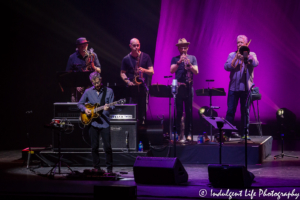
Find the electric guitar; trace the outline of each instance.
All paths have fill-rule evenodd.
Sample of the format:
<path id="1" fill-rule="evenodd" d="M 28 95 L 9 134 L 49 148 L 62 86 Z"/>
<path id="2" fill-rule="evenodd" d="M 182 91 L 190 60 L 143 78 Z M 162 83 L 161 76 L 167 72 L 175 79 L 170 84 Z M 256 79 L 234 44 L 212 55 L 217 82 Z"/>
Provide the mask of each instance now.
<path id="1" fill-rule="evenodd" d="M 101 113 L 104 109 L 104 105 L 102 106 L 101 106 L 97 103 L 93 105 L 91 104 L 87 104 L 84 106 L 92 112 L 90 113 L 92 114 L 88 115 L 84 112 L 81 112 L 80 115 L 80 121 L 81 121 L 83 125 L 89 125 L 91 122 L 93 118 L 98 118 Z M 106 105 L 110 107 L 116 104 L 123 104 L 127 101 L 124 99 L 120 99 L 120 100 L 113 102 L 109 104 Z"/>

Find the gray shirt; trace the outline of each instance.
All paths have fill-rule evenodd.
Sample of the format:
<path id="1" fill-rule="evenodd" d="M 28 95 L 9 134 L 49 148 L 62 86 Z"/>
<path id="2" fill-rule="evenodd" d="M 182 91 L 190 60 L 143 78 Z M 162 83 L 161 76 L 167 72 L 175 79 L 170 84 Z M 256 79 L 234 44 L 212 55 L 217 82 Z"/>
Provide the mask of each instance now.
<path id="1" fill-rule="evenodd" d="M 94 86 L 86 90 L 85 90 L 85 91 L 78 103 L 77 105 L 81 112 L 85 112 L 85 103 L 89 103 L 93 105 L 97 103 L 100 104 L 103 94 L 103 88 L 102 86 L 98 95 L 97 91 Z M 91 124 L 93 126 L 99 128 L 105 128 L 109 127 L 110 122 L 110 118 L 109 117 L 110 112 L 108 109 L 106 112 L 104 109 L 99 118 L 94 118 Z M 105 98 L 105 104 L 108 104 L 113 102 L 114 96 L 113 90 L 109 88 L 107 88 L 107 90 Z M 110 107 L 113 108 L 115 107 Z"/>
<path id="2" fill-rule="evenodd" d="M 247 64 L 246 69 L 247 67 L 247 74 L 243 73 L 245 68 L 245 64 L 242 61 L 238 60 L 232 65 L 232 61 L 236 55 L 236 52 L 231 52 L 228 57 L 224 67 L 226 71 L 230 71 L 230 77 L 229 90 L 234 91 L 245 91 L 245 78 L 247 78 L 247 84 L 248 90 L 249 90 L 253 83 L 254 73 L 254 67 L 258 66 L 259 62 L 258 62 L 256 54 L 254 52 L 250 52 L 250 53 L 253 57 L 251 64 Z M 232 67 L 235 66 L 237 67 Z"/>

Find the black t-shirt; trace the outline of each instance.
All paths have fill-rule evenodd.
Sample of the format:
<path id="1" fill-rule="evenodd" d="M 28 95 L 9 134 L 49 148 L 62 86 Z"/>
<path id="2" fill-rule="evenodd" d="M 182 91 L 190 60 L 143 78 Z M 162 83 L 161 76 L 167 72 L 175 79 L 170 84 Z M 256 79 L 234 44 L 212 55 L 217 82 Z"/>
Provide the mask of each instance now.
<path id="1" fill-rule="evenodd" d="M 134 70 L 136 65 L 137 59 L 137 57 L 133 57 L 132 55 L 128 54 L 123 58 L 122 63 L 121 70 L 126 71 L 126 76 L 130 79 L 128 80 L 133 81 L 134 75 Z M 147 69 L 152 66 L 153 66 L 152 63 L 150 56 L 147 54 L 142 52 L 140 56 L 140 67 Z M 145 78 L 145 83 L 148 85 L 150 85 L 151 81 L 147 74 L 145 73 L 143 73 L 143 77 Z"/>
<path id="2" fill-rule="evenodd" d="M 185 69 L 185 66 L 183 62 L 181 63 L 180 63 L 178 68 L 176 72 L 175 73 L 175 77 L 179 83 L 180 82 L 184 83 L 186 82 L 186 78 L 187 72 Z M 192 65 L 197 65 L 197 61 L 195 56 L 191 55 L 187 55 L 187 57 L 190 61 Z M 173 57 L 171 61 L 171 65 L 174 64 L 175 64 L 180 60 L 180 56 L 175 56 L 177 57 Z"/>

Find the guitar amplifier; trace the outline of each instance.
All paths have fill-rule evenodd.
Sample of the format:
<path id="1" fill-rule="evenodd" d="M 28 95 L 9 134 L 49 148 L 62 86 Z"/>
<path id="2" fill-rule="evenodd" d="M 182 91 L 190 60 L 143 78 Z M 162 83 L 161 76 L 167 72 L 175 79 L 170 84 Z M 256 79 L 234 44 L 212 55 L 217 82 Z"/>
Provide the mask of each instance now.
<path id="1" fill-rule="evenodd" d="M 111 121 L 130 120 L 136 120 L 136 104 L 125 104 L 121 105 L 115 105 L 115 108 L 111 110 L 110 115 L 110 117 Z"/>
<path id="2" fill-rule="evenodd" d="M 54 118 L 58 118 L 60 119 L 65 118 L 71 121 L 77 122 L 79 118 L 80 114 L 80 111 L 78 107 L 77 106 L 77 102 L 58 102 L 54 103 Z"/>
<path id="3" fill-rule="evenodd" d="M 111 142 L 112 150 L 115 151 L 121 151 L 126 149 L 127 148 L 126 143 L 126 137 L 128 140 L 128 146 L 130 151 L 136 151 L 137 149 L 138 144 L 137 133 L 137 121 L 135 120 L 121 120 L 117 121 L 111 121 L 110 126 Z M 103 145 L 101 140 L 100 139 L 99 151 L 103 151 Z"/>
<path id="4" fill-rule="evenodd" d="M 134 120 L 121 120 L 117 121 L 111 121 L 110 126 L 111 141 L 112 151 L 122 151 L 127 149 L 126 142 L 126 137 L 127 139 L 130 152 L 131 151 L 136 151 L 138 146 L 137 129 L 137 122 Z M 90 142 L 89 132 L 88 126 L 83 127 L 83 126 L 78 119 L 71 122 L 74 126 L 74 131 L 69 134 L 65 133 L 61 135 L 61 151 L 91 151 Z M 52 131 L 52 142 L 54 152 L 58 151 L 58 131 Z M 99 147 L 99 151 L 103 151 L 102 139 L 100 136 Z"/>

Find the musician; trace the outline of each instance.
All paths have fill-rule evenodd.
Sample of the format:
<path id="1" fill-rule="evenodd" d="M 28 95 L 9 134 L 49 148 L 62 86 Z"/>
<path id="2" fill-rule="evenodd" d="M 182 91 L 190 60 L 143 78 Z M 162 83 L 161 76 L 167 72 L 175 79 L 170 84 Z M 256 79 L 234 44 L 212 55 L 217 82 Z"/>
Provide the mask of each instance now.
<path id="1" fill-rule="evenodd" d="M 137 73 L 141 72 L 145 81 L 139 86 L 144 87 L 144 89 L 139 90 L 141 94 L 136 94 L 136 96 L 132 96 L 127 103 L 137 103 L 138 109 L 138 120 L 143 124 L 146 119 L 146 105 L 148 102 L 148 96 L 147 92 L 144 86 L 148 87 L 151 83 L 151 79 L 154 72 L 152 63 L 151 59 L 149 55 L 143 52 L 141 52 L 140 47 L 141 47 L 140 42 L 137 38 L 132 38 L 129 45 L 131 52 L 123 58 L 121 68 L 120 76 L 128 86 L 132 86 L 139 85 L 135 81 L 135 76 L 138 75 Z"/>
<path id="2" fill-rule="evenodd" d="M 85 91 L 78 103 L 78 107 L 81 111 L 86 113 L 87 115 L 91 115 L 91 111 L 85 107 L 85 103 L 95 104 L 99 102 L 101 106 L 105 104 L 104 110 L 99 117 L 94 119 L 89 127 L 89 133 L 91 141 L 92 154 L 93 164 L 94 168 L 100 170 L 100 162 L 98 149 L 99 147 L 99 138 L 101 134 L 103 145 L 103 149 L 106 155 L 106 164 L 108 173 L 112 173 L 112 164 L 113 164 L 111 143 L 110 126 L 110 119 L 109 117 L 110 109 L 106 104 L 112 103 L 114 98 L 114 94 L 112 89 L 104 87 L 101 84 L 102 78 L 98 72 L 94 72 L 90 74 L 90 80 L 93 86 Z"/>
<path id="3" fill-rule="evenodd" d="M 92 53 L 96 56 L 94 58 L 90 57 L 87 54 L 89 40 L 88 42 L 87 39 L 83 37 L 76 39 L 76 52 L 70 55 L 69 59 L 67 64 L 66 71 L 78 72 L 89 71 L 96 71 L 101 74 L 101 66 L 96 53 Z M 84 91 L 85 87 L 79 87 L 75 88 L 72 89 L 72 94 L 71 101 L 74 102 L 79 100 L 81 95 Z"/>
<path id="4" fill-rule="evenodd" d="M 244 126 L 246 122 L 247 128 L 249 128 L 249 106 L 248 106 L 246 115 L 245 112 L 245 106 L 247 98 L 247 92 L 253 84 L 254 71 L 254 67 L 258 66 L 259 62 L 258 62 L 256 54 L 252 51 L 247 57 L 248 61 L 245 65 L 244 61 L 244 57 L 239 52 L 240 47 L 247 45 L 248 40 L 245 35 L 238 35 L 237 38 L 237 51 L 230 53 L 224 66 L 225 70 L 230 72 L 230 81 L 229 85 L 228 98 L 227 102 L 228 108 L 226 116 L 226 120 L 231 123 L 233 123 L 239 99 L 240 100 L 241 120 L 241 132 L 243 138 L 244 136 Z M 228 138 L 233 137 L 241 137 L 236 134 L 232 134 L 228 131 L 224 133 Z M 247 84 L 245 87 L 245 80 L 246 79 Z M 248 139 L 250 139 L 248 135 Z"/>
<path id="5" fill-rule="evenodd" d="M 170 71 L 172 74 L 175 73 L 175 79 L 177 79 L 179 87 L 178 89 L 178 93 L 176 97 L 176 108 L 177 112 L 176 123 L 176 127 L 178 134 L 180 131 L 180 123 L 183 113 L 183 102 L 185 106 L 185 112 L 186 116 L 185 121 L 185 137 L 187 140 L 191 140 L 192 128 L 192 116 L 193 90 L 193 74 L 197 75 L 198 71 L 197 60 L 195 56 L 186 54 L 189 48 L 190 41 L 189 43 L 185 38 L 181 38 L 176 45 L 178 48 L 180 55 L 172 58 L 171 63 Z"/>

